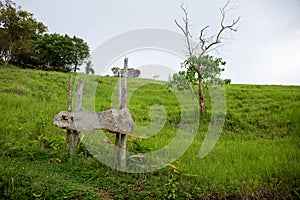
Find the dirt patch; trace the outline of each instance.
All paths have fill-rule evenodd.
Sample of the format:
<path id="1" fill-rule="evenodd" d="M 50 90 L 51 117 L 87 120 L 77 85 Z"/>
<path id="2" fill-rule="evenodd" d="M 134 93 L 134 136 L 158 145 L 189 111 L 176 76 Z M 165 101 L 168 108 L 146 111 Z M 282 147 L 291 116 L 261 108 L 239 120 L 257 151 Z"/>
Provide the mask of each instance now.
<path id="1" fill-rule="evenodd" d="M 100 195 L 101 199 L 106 200 L 114 200 L 114 198 L 105 190 L 104 189 L 100 189 Z"/>

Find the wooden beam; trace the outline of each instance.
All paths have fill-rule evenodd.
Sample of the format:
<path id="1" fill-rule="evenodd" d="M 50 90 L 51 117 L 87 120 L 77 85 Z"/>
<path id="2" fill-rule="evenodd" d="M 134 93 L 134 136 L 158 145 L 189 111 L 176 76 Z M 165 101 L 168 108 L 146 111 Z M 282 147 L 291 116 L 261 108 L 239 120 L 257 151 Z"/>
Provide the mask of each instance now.
<path id="1" fill-rule="evenodd" d="M 120 110 L 118 109 L 110 109 L 105 111 L 99 112 L 95 112 L 89 111 L 85 109 L 81 109 L 77 112 L 72 112 L 62 111 L 55 116 L 53 125 L 64 129 L 71 130 L 83 131 L 96 130 L 103 130 L 108 131 L 114 133 L 123 133 L 121 134 L 131 133 L 133 128 L 133 122 L 130 111 L 126 108 Z"/>

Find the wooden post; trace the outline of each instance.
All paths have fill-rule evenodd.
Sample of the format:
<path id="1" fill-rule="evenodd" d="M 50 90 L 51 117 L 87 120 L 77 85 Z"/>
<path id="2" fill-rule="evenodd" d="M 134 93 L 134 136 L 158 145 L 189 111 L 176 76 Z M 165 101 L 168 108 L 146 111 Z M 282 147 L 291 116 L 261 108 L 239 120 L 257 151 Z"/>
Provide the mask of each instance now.
<path id="1" fill-rule="evenodd" d="M 115 168 L 118 168 L 119 166 L 120 161 L 119 157 L 120 151 L 119 152 L 120 144 L 120 133 L 116 133 L 115 141 L 114 154 L 114 162 Z M 122 96 L 122 89 L 121 70 L 118 73 L 118 94 L 119 98 L 118 102 L 118 106 L 120 109 L 122 98 L 121 98 Z"/>
<path id="2" fill-rule="evenodd" d="M 121 104 L 119 105 L 119 109 L 126 108 L 127 94 L 127 74 L 128 62 L 128 58 L 125 58 L 124 61 L 124 66 L 123 81 L 122 89 L 121 100 Z"/>
<path id="3" fill-rule="evenodd" d="M 120 137 L 120 133 L 116 133 L 115 141 L 114 152 L 114 166 L 117 170 L 119 167 L 119 162 L 120 164 L 119 157 L 119 151 Z"/>
<path id="4" fill-rule="evenodd" d="M 80 110 L 82 101 L 82 95 L 84 83 L 85 82 L 81 79 L 79 79 L 79 82 L 77 90 L 76 106 L 76 109 L 74 110 L 78 111 Z"/>
<path id="5" fill-rule="evenodd" d="M 78 112 L 80 110 L 82 101 L 82 96 L 84 81 L 81 79 L 79 79 L 79 81 L 77 91 L 76 106 L 75 111 Z M 72 148 L 72 149 L 73 154 L 76 150 L 78 144 L 78 140 L 80 132 L 80 131 L 75 130 L 73 131 Z"/>
<path id="6" fill-rule="evenodd" d="M 124 169 L 124 168 L 126 165 L 126 134 L 120 134 L 120 146 L 119 144 L 120 148 L 120 168 L 123 169 Z"/>
<path id="7" fill-rule="evenodd" d="M 120 109 L 126 108 L 127 94 L 127 74 L 128 62 L 128 58 L 125 58 L 124 61 L 124 67 L 123 82 L 124 80 L 122 87 L 121 104 L 119 108 Z M 124 133 L 120 135 L 120 145 L 119 143 L 120 151 L 120 168 L 123 170 L 126 165 L 126 133 Z"/>
<path id="8" fill-rule="evenodd" d="M 119 94 L 118 106 L 120 109 L 122 102 L 122 81 L 121 77 L 122 75 L 120 70 L 118 73 L 118 96 Z"/>
<path id="9" fill-rule="evenodd" d="M 114 154 L 115 158 L 115 166 L 118 166 L 118 163 L 120 163 L 120 168 L 123 169 L 126 165 L 126 133 L 116 133 L 115 144 L 115 150 Z M 121 72 L 118 73 L 119 77 L 118 81 L 119 97 L 119 109 L 126 108 L 127 94 L 127 74 L 128 62 L 128 58 L 125 58 L 124 61 L 123 81 L 123 83 L 122 85 Z"/>
<path id="10" fill-rule="evenodd" d="M 71 112 L 72 108 L 72 74 L 69 75 L 69 80 L 68 95 L 68 112 Z M 70 150 L 70 140 L 71 130 L 67 130 L 66 137 L 66 151 L 69 152 Z"/>

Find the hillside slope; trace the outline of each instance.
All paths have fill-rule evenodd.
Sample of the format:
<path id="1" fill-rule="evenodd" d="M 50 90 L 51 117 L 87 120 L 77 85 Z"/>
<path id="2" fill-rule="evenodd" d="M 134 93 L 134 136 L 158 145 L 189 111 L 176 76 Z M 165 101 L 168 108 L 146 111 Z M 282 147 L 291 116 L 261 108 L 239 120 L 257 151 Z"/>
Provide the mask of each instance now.
<path id="1" fill-rule="evenodd" d="M 208 127 L 209 117 L 201 117 L 198 133 L 190 147 L 183 156 L 164 169 L 149 173 L 130 174 L 116 171 L 99 162 L 90 154 L 86 159 L 85 154 L 87 147 L 82 143 L 73 157 L 66 154 L 64 141 L 65 131 L 57 128 L 52 125 L 54 115 L 67 108 L 68 74 L 0 67 L 0 164 L 0 199 L 188 199 L 229 199 L 251 198 L 255 199 L 268 198 L 283 198 L 287 199 L 300 198 L 300 150 L 300 86 L 276 86 L 232 85 L 226 86 L 227 113 L 224 127 L 220 138 L 215 147 L 207 157 L 200 159 L 197 156 Z M 166 113 L 166 118 L 162 127 L 156 127 L 159 133 L 154 137 L 138 137 L 148 133 L 141 131 L 128 137 L 127 148 L 133 152 L 142 153 L 156 150 L 162 148 L 172 140 L 180 127 L 181 106 L 175 95 L 165 87 L 165 83 L 147 80 L 147 84 L 137 86 L 130 97 L 128 104 L 137 126 L 146 126 L 154 119 L 159 119 L 164 114 L 159 111 L 155 112 L 155 105 L 162 105 Z M 95 104 L 95 110 L 100 111 L 115 105 L 115 98 L 113 94 L 117 84 L 117 79 L 113 77 L 104 77 L 92 76 L 88 78 L 97 86 L 94 101 L 87 99 L 82 103 L 85 108 Z M 144 80 L 130 80 L 134 85 Z M 109 140 L 113 141 L 113 135 L 106 134 Z M 89 134 L 84 134 L 85 139 L 89 138 Z"/>

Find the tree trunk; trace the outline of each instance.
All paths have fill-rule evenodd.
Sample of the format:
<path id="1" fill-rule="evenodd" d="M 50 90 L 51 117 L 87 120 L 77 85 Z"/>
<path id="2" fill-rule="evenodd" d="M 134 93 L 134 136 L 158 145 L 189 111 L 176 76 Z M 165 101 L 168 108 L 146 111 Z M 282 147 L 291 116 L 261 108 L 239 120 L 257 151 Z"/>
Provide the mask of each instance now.
<path id="1" fill-rule="evenodd" d="M 200 78 L 198 82 L 199 90 L 199 105 L 201 109 L 202 112 L 206 112 L 205 97 L 204 98 L 203 84 L 203 80 Z"/>
<path id="2" fill-rule="evenodd" d="M 3 59 L 5 63 L 5 65 L 8 65 L 11 59 L 12 55 L 13 46 L 13 42 L 10 42 L 9 46 L 4 56 L 4 59 Z"/>
<path id="3" fill-rule="evenodd" d="M 78 66 L 76 62 L 74 65 L 73 71 L 76 73 L 78 68 L 76 67 Z M 72 64 L 70 67 L 70 73 L 72 70 Z"/>

